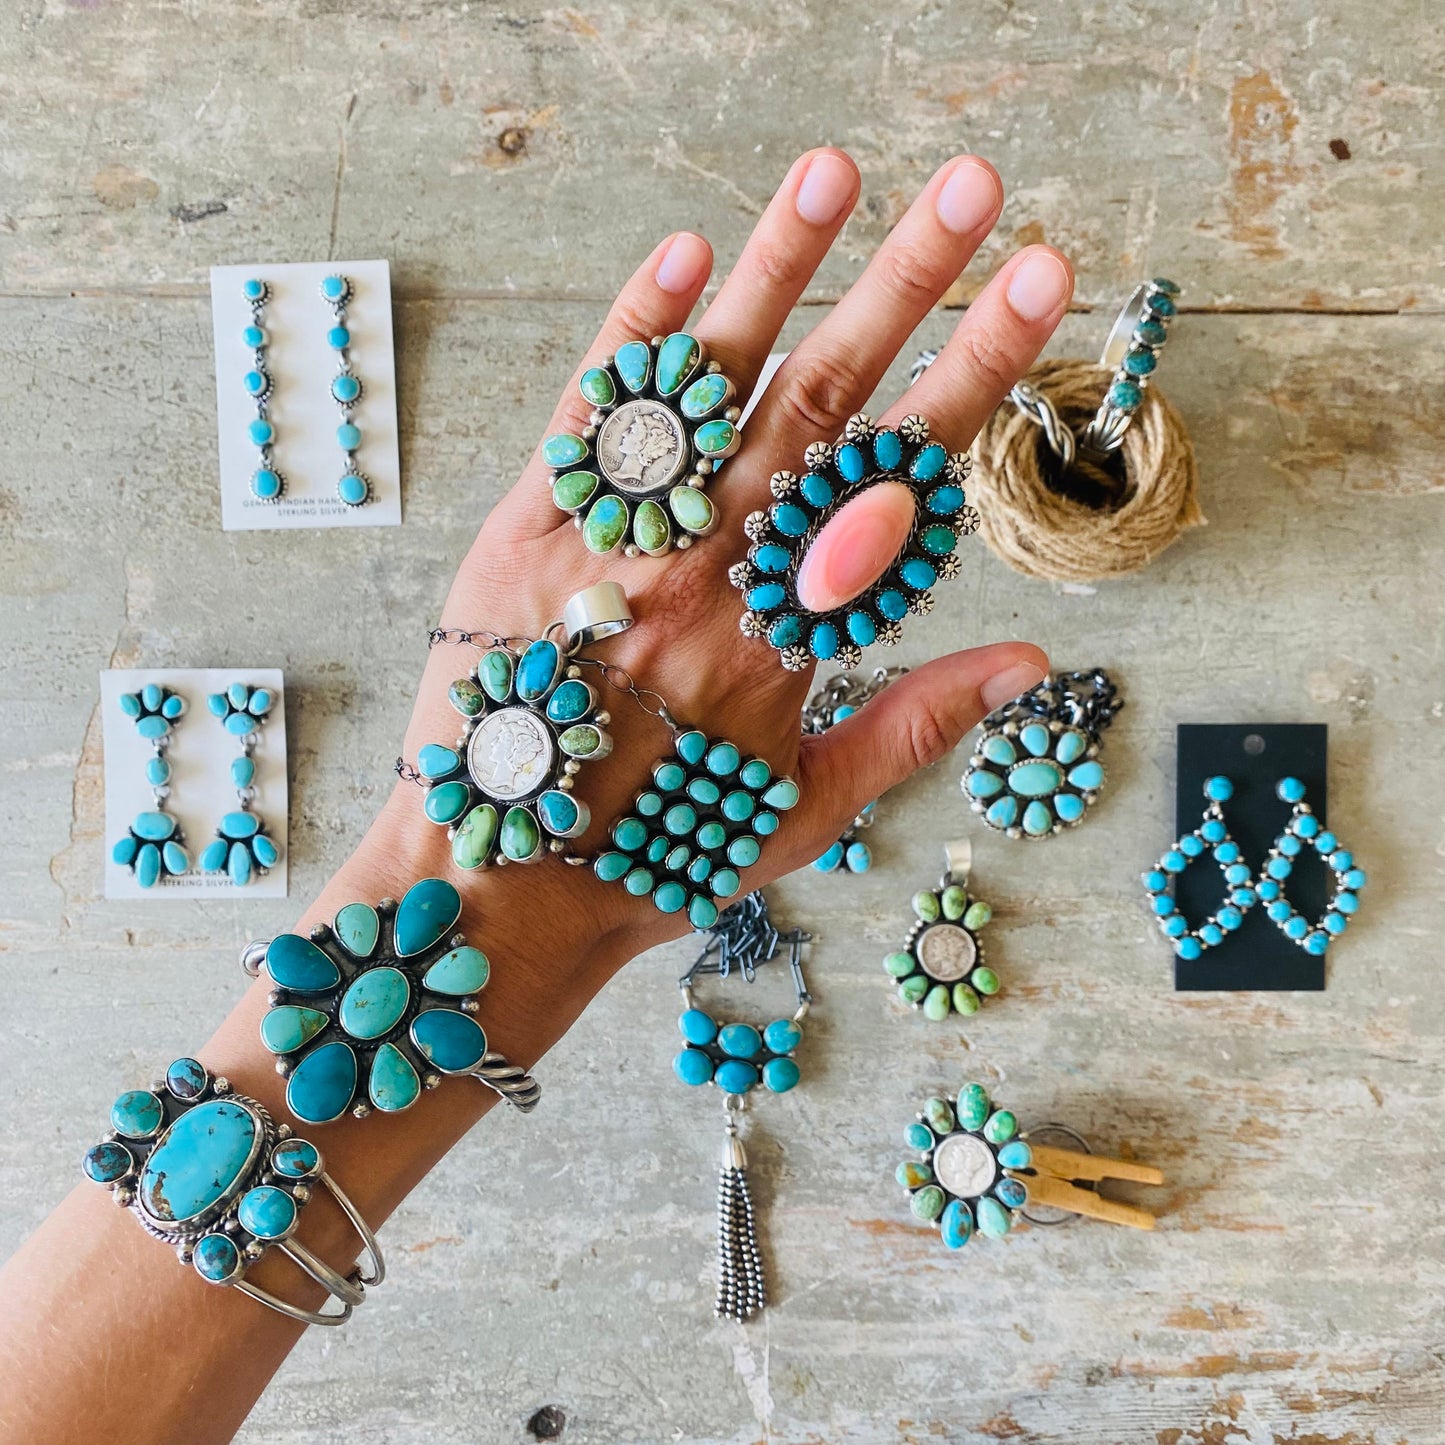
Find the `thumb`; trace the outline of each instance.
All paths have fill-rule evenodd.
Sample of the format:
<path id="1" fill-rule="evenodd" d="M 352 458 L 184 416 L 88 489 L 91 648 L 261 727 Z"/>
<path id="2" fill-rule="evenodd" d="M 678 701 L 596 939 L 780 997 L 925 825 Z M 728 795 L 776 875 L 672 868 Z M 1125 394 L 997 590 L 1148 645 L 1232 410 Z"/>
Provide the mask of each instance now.
<path id="1" fill-rule="evenodd" d="M 962 651 L 931 662 L 905 675 L 825 734 L 805 740 L 799 764 L 801 826 L 789 830 L 791 836 L 811 840 L 834 837 L 858 811 L 918 770 L 941 761 L 988 712 L 1035 686 L 1047 674 L 1048 658 L 1039 648 L 1026 643 L 1008 642 Z"/>

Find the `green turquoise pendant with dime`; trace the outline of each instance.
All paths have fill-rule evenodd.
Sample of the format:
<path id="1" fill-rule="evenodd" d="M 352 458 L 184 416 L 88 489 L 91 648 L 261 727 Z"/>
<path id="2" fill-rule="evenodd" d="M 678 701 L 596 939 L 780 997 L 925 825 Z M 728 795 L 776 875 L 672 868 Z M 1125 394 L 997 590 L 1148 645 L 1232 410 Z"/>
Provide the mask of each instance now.
<path id="1" fill-rule="evenodd" d="M 689 333 L 679 332 L 651 341 L 633 340 L 582 374 L 578 389 L 591 410 L 587 426 L 578 433 L 562 432 L 546 437 L 541 449 L 555 506 L 574 517 L 586 548 L 600 556 L 620 549 L 628 556 L 660 556 L 710 534 L 717 526 L 716 508 L 703 490 L 718 464 L 736 452 L 741 442 L 734 386 L 708 358 L 704 345 Z"/>

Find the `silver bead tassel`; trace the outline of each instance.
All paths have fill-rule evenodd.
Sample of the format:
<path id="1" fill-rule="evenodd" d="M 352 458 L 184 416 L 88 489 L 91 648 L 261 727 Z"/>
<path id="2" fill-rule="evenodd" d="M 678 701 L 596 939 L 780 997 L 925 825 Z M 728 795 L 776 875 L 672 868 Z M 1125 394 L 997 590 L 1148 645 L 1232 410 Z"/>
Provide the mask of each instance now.
<path id="1" fill-rule="evenodd" d="M 718 1191 L 718 1275 L 715 1316 L 744 1321 L 766 1306 L 766 1287 L 756 1234 L 753 1207 L 746 1177 L 746 1157 L 735 1122 L 730 1115 L 723 1146 Z"/>

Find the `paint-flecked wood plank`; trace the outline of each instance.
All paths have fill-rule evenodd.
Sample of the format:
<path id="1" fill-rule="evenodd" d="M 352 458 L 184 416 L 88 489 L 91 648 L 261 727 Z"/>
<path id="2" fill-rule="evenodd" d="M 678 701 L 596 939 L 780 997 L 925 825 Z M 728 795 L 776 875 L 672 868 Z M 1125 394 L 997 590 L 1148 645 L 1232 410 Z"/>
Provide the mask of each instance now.
<path id="1" fill-rule="evenodd" d="M 1143 272 L 1177 275 L 1191 305 L 1386 310 L 1439 306 L 1444 296 L 1437 182 L 1443 157 L 1440 29 L 1416 0 L 1221 3 L 880 5 L 861 0 L 703 7 L 680 2 L 559 6 L 399 3 L 172 6 L 35 0 L 1 28 L 0 290 L 19 293 L 196 287 L 211 262 L 388 254 L 413 292 L 606 296 L 617 282 L 618 258 L 642 256 L 663 229 L 688 225 L 722 237 L 756 214 L 798 150 L 824 140 L 849 147 L 865 169 L 866 200 L 816 289 L 835 293 L 935 164 L 963 147 L 990 155 L 1012 192 L 992 258 L 1019 240 L 1053 240 L 1079 263 L 1081 300 L 1106 307 Z"/>

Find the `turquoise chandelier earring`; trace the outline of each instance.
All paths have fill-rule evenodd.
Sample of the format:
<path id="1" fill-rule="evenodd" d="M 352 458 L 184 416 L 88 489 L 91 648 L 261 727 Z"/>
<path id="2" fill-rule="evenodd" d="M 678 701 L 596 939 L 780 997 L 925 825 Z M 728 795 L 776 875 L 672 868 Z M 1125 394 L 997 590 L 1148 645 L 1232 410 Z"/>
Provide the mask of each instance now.
<path id="1" fill-rule="evenodd" d="M 1029 691 L 995 709 L 984 720 L 961 785 L 971 808 L 988 826 L 1013 838 L 1044 839 L 1083 821 L 1105 783 L 1105 770 L 1098 758 L 1103 733 L 1124 705 L 1112 680 L 1102 668 L 1049 675 Z"/>
<path id="2" fill-rule="evenodd" d="M 362 434 L 354 419 L 355 410 L 362 397 L 363 385 L 352 369 L 350 358 L 351 333 L 348 322 L 348 309 L 354 293 L 351 281 L 346 276 L 332 275 L 323 279 L 320 288 L 322 298 L 334 313 L 333 323 L 328 331 L 328 343 L 337 356 L 337 371 L 330 382 L 330 396 L 339 409 L 340 421 L 335 435 L 344 455 L 344 466 L 337 484 L 337 496 L 349 507 L 363 506 L 371 497 L 370 482 L 357 466 L 356 453 L 361 446 Z"/>
<path id="3" fill-rule="evenodd" d="M 1163 854 L 1155 868 L 1143 874 L 1143 883 L 1159 927 L 1172 944 L 1178 958 L 1196 961 L 1206 949 L 1218 946 L 1242 925 L 1245 914 L 1261 900 L 1250 866 L 1243 862 L 1239 845 L 1230 837 L 1222 806 L 1234 796 L 1233 782 L 1223 775 L 1209 777 L 1204 784 L 1206 806 L 1199 825 Z M 1224 899 L 1212 914 L 1194 928 L 1179 910 L 1172 893 L 1173 879 L 1208 852 L 1221 871 L 1225 888 Z"/>
<path id="4" fill-rule="evenodd" d="M 697 338 L 679 331 L 666 337 L 630 341 L 581 376 L 578 388 L 591 409 L 588 425 L 579 433 L 563 432 L 546 437 L 541 449 L 555 506 L 573 516 L 587 548 L 593 553 L 660 556 L 710 534 L 717 526 L 716 510 L 704 489 L 715 468 L 741 446 L 735 390 Z"/>
<path id="5" fill-rule="evenodd" d="M 148 683 L 135 693 L 122 694 L 118 703 L 124 713 L 133 720 L 138 734 L 151 743 L 155 753 L 146 763 L 146 778 L 154 797 L 154 808 L 138 813 L 126 833 L 111 849 L 114 863 L 130 868 L 139 886 L 152 889 L 163 877 L 182 875 L 189 871 L 190 863 L 179 822 L 165 807 L 171 791 L 172 767 L 166 755 L 174 729 L 187 710 L 184 698 L 159 684 Z"/>
<path id="6" fill-rule="evenodd" d="M 837 443 L 813 442 L 804 453 L 805 475 L 779 470 L 770 478 L 774 504 L 745 518 L 744 529 L 750 544 L 746 560 L 733 564 L 728 579 L 743 593 L 742 633 L 772 645 L 787 670 L 799 671 L 818 661 L 832 661 L 849 670 L 860 662 L 862 649 L 874 642 L 897 644 L 907 614 L 926 615 L 933 607 L 933 584 L 956 576 L 961 565 L 954 550 L 960 537 L 976 531 L 979 514 L 966 504 L 963 483 L 971 467 L 968 457 L 929 440 L 929 423 L 920 415 L 908 415 L 894 428 L 879 429 L 862 413 L 850 417 Z M 881 486 L 897 489 L 902 527 L 895 555 L 859 593 L 834 606 L 821 584 L 815 592 L 808 577 L 809 553 L 818 544 L 827 552 L 829 526 L 852 527 L 844 515 L 851 505 Z"/>
<path id="7" fill-rule="evenodd" d="M 287 1079 L 286 1106 L 295 1118 L 309 1124 L 326 1124 L 350 1112 L 356 1117 L 405 1111 L 448 1076 L 473 1075 L 524 1113 L 536 1107 L 541 1088 L 529 1074 L 492 1049 L 475 1015 L 492 970 L 488 957 L 453 930 L 461 914 L 461 896 L 450 882 L 432 877 L 415 882 L 400 901 L 345 904 L 331 924 L 249 945 L 242 955 L 242 968 L 254 978 L 263 968 L 274 986 L 260 1028 L 262 1045 L 276 1057 L 277 1072 Z"/>
<path id="8" fill-rule="evenodd" d="M 1254 888 L 1270 920 L 1289 938 L 1314 957 L 1325 955 L 1333 938 L 1343 933 L 1359 906 L 1359 895 L 1368 880 L 1365 871 L 1355 866 L 1352 852 L 1340 845 L 1335 835 L 1323 827 L 1307 801 L 1305 784 L 1288 776 L 1277 783 L 1276 796 L 1291 806 L 1291 820 L 1275 839 Z M 1285 886 L 1297 859 L 1307 846 L 1314 849 L 1329 869 L 1330 898 L 1319 920 L 1313 926 L 1299 913 L 1285 895 Z"/>
<path id="9" fill-rule="evenodd" d="M 231 683 L 225 692 L 210 695 L 207 700 L 208 709 L 230 736 L 238 740 L 242 753 L 230 763 L 231 781 L 237 792 L 239 807 L 223 816 L 217 828 L 217 837 L 203 851 L 198 864 L 202 872 L 213 874 L 226 873 L 236 887 L 246 886 L 257 876 L 263 876 L 279 859 L 279 848 L 267 833 L 265 821 L 254 811 L 256 766 L 255 752 L 260 740 L 261 730 L 275 701 L 269 689 L 252 687 L 239 681 Z"/>
<path id="10" fill-rule="evenodd" d="M 684 1004 L 678 1027 L 685 1045 L 672 1063 L 676 1078 L 693 1087 L 713 1084 L 723 1093 L 725 1130 L 717 1195 L 718 1273 L 714 1312 L 717 1317 L 744 1321 L 767 1304 L 767 1290 L 747 1174 L 747 1162 L 739 1126 L 749 1098 L 759 1093 L 785 1094 L 801 1079 L 795 1055 L 802 1041 L 802 1023 L 813 1001 L 802 972 L 802 951 L 811 936 L 798 928 L 782 933 L 772 924 L 763 894 L 752 893 L 722 914 L 706 932 L 707 945 L 678 983 Z M 756 981 L 758 969 L 776 955 L 780 944 L 786 944 L 794 999 L 793 1010 L 760 1028 L 745 1022 L 726 1022 L 696 1004 L 694 994 L 700 979 L 713 976 L 721 981 L 739 973 L 748 984 Z"/>
<path id="11" fill-rule="evenodd" d="M 243 294 L 252 311 L 252 321 L 243 329 L 242 342 L 252 353 L 252 363 L 243 376 L 243 386 L 254 404 L 256 414 L 248 426 L 248 436 L 258 452 L 257 465 L 250 479 L 250 491 L 259 502 L 274 503 L 285 493 L 286 481 L 274 464 L 273 451 L 276 436 L 275 427 L 269 417 L 269 402 L 275 386 L 267 357 L 269 337 L 264 325 L 265 308 L 271 297 L 269 284 L 259 278 L 249 278 L 243 284 Z"/>
<path id="12" fill-rule="evenodd" d="M 915 920 L 900 949 L 885 956 L 884 969 L 895 982 L 899 999 L 935 1022 L 944 1022 L 952 1013 L 968 1017 L 978 1012 L 984 1000 L 1000 992 L 999 975 L 986 964 L 980 933 L 993 917 L 990 905 L 968 892 L 972 845 L 965 839 L 945 845 L 946 871 L 937 889 L 922 889 L 911 900 Z"/>

